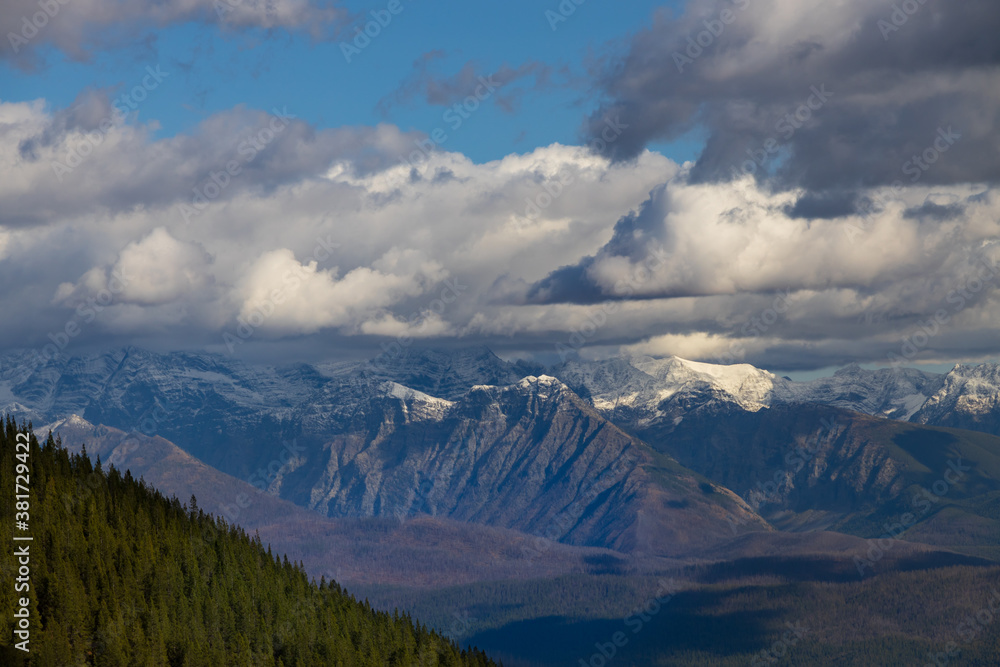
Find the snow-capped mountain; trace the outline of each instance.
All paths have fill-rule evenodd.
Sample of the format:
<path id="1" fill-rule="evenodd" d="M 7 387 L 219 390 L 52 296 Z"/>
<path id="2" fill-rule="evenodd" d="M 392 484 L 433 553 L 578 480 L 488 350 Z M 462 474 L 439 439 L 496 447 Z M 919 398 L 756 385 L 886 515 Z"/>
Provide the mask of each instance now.
<path id="1" fill-rule="evenodd" d="M 827 378 L 801 384 L 749 365 L 719 366 L 680 359 L 637 356 L 571 362 L 531 375 L 482 347 L 457 353 L 417 352 L 375 363 L 302 364 L 279 367 L 256 366 L 218 355 L 189 353 L 161 354 L 129 348 L 42 363 L 29 355 L 0 356 L 0 409 L 42 425 L 77 414 L 94 424 L 163 437 L 214 468 L 302 506 L 332 517 L 381 517 L 419 513 L 545 535 L 573 544 L 666 554 L 703 539 L 720 540 L 738 514 L 738 527 L 767 527 L 746 503 L 757 485 L 781 476 L 783 492 L 766 500 L 768 518 L 783 526 L 833 525 L 878 500 L 897 498 L 907 484 L 924 482 L 893 449 L 906 430 L 880 428 L 885 418 L 1000 432 L 1000 370 L 994 365 L 960 366 L 944 376 L 903 369 L 865 370 L 852 365 Z M 792 470 L 785 461 L 787 451 L 812 445 L 824 419 L 837 421 L 836 435 Z M 921 429 L 915 437 L 922 443 L 942 438 Z M 582 510 L 573 522 L 566 520 L 565 509 Z M 702 526 L 703 538 L 690 532 L 690 525 Z"/>
<path id="2" fill-rule="evenodd" d="M 672 554 L 732 537 L 731 525 L 742 526 L 741 531 L 768 528 L 733 492 L 713 485 L 609 423 L 564 384 L 551 376 L 529 376 L 509 386 L 476 385 L 453 403 L 393 384 L 390 390 L 364 401 L 353 417 L 319 447 L 310 448 L 304 456 L 278 472 L 275 488 L 287 499 L 331 517 L 397 517 L 422 514 L 513 529 L 580 546 L 600 546 L 633 553 Z"/>
<path id="3" fill-rule="evenodd" d="M 837 407 L 871 415 L 906 421 L 912 417 L 942 385 L 944 376 L 913 369 L 893 369 L 865 370 L 855 363 L 838 371 L 832 376 L 805 383 L 787 383 L 779 397 L 781 403 L 815 403 Z"/>
<path id="4" fill-rule="evenodd" d="M 40 425 L 64 408 L 83 413 L 87 421 L 108 426 L 139 424 L 139 431 L 154 431 L 210 465 L 256 487 L 326 516 L 348 518 L 431 516 L 516 530 L 579 546 L 599 546 L 634 553 L 671 555 L 732 539 L 733 528 L 767 530 L 768 526 L 734 492 L 715 486 L 612 425 L 554 376 L 528 376 L 506 386 L 489 385 L 495 365 L 475 354 L 464 365 L 450 365 L 436 377 L 461 376 L 475 383 L 453 402 L 367 373 L 363 367 L 316 370 L 312 367 L 258 368 L 211 355 L 162 355 L 131 349 L 35 369 L 10 390 L 28 397 Z"/>
<path id="5" fill-rule="evenodd" d="M 210 441 L 261 429 L 274 437 L 321 434 L 336 431 L 368 395 L 387 392 L 420 392 L 438 412 L 478 385 L 505 386 L 517 383 L 527 372 L 480 347 L 452 352 L 408 350 L 396 356 L 385 354 L 372 361 L 276 367 L 257 366 L 219 355 L 191 353 L 157 354 L 133 347 L 40 363 L 32 354 L 13 352 L 0 356 L 0 410 L 44 424 L 72 414 L 126 430 L 161 433 L 194 450 L 211 449 Z M 807 382 L 794 382 L 748 364 L 714 365 L 670 357 L 626 356 L 597 361 L 572 361 L 546 370 L 591 402 L 604 416 L 621 425 L 680 421 L 693 410 L 732 409 L 753 412 L 773 406 L 815 403 L 903 421 L 979 429 L 1000 435 L 1000 369 L 997 365 L 959 366 L 944 375 L 909 369 L 866 370 L 852 364 L 829 377 Z M 192 429 L 201 429 L 198 438 L 205 448 L 193 443 Z"/>
<path id="6" fill-rule="evenodd" d="M 959 365 L 941 378 L 937 388 L 910 418 L 912 422 L 968 429 L 1000 434 L 1000 365 L 992 364 L 973 365 Z"/>
<path id="7" fill-rule="evenodd" d="M 776 395 L 784 392 L 788 381 L 749 365 L 720 366 L 693 362 L 674 357 L 663 359 L 641 356 L 631 356 L 592 362 L 571 361 L 551 371 L 580 393 L 588 397 L 597 409 L 616 422 L 639 424 L 662 419 L 681 420 L 688 411 L 712 403 L 731 404 L 743 410 L 756 411 L 774 403 Z"/>
<path id="8" fill-rule="evenodd" d="M 571 361 L 553 369 L 552 373 L 591 400 L 595 407 L 615 422 L 642 425 L 657 421 L 679 421 L 694 410 L 715 409 L 735 409 L 752 412 L 765 408 L 802 404 L 819 404 L 902 421 L 979 430 L 1000 435 L 1000 366 L 995 364 L 959 365 L 947 374 L 930 373 L 914 369 L 890 368 L 869 371 L 855 364 L 839 370 L 832 376 L 805 382 L 795 382 L 747 364 L 713 365 L 689 361 L 674 357 L 663 359 L 635 356 L 596 361 Z"/>

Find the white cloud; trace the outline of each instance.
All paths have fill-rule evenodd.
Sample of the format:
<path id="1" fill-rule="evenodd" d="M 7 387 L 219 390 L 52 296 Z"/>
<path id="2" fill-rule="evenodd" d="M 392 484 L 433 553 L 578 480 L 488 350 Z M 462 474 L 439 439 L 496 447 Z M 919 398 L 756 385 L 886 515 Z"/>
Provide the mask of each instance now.
<path id="1" fill-rule="evenodd" d="M 337 269 L 319 270 L 317 261 L 301 264 L 290 249 L 280 249 L 265 253 L 252 265 L 236 291 L 243 298 L 239 310 L 240 318 L 265 331 L 301 334 L 314 333 L 324 328 L 359 326 L 368 318 L 408 297 L 419 296 L 429 286 L 445 278 L 446 274 L 439 264 L 420 258 L 416 252 L 392 250 L 374 263 L 375 268 L 359 267 L 339 278 Z"/>
<path id="2" fill-rule="evenodd" d="M 86 272 L 76 283 L 65 282 L 59 285 L 54 300 L 72 307 L 99 296 L 103 292 L 111 292 L 116 303 L 127 303 L 142 306 L 157 306 L 190 296 L 195 291 L 203 288 L 210 281 L 209 268 L 212 259 L 198 244 L 181 242 L 171 236 L 165 228 L 157 227 L 140 240 L 129 243 L 122 249 L 116 262 L 109 267 L 95 267 Z"/>

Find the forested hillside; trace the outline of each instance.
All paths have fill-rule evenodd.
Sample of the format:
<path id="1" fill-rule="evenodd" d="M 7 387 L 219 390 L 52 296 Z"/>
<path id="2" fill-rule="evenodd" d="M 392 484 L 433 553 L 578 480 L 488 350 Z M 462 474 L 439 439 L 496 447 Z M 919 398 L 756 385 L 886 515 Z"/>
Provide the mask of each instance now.
<path id="1" fill-rule="evenodd" d="M 323 665 L 494 665 L 479 651 L 465 651 L 404 615 L 377 612 L 350 596 L 336 582 L 310 581 L 302 566 L 279 556 L 240 529 L 199 510 L 194 497 L 186 505 L 111 467 L 94 466 L 86 455 L 70 455 L 51 435 L 41 445 L 28 428 L 6 419 L 0 434 L 0 485 L 4 498 L 0 534 L 33 538 L 15 542 L 5 538 L 1 563 L 5 584 L 0 591 L 3 619 L 0 662 L 5 665 L 57 666 L 76 665 L 124 666 L 143 665 L 197 666 L 208 665 L 318 666 Z M 21 597 L 30 598 L 28 654 L 14 647 L 15 610 Z M 29 590 L 17 593 L 13 585 L 19 566 L 13 550 L 29 550 Z M 31 504 L 15 506 L 15 475 L 27 474 Z M 15 512 L 27 509 L 27 518 L 27 530 L 15 525 Z M 27 452 L 15 445 L 28 440 Z"/>

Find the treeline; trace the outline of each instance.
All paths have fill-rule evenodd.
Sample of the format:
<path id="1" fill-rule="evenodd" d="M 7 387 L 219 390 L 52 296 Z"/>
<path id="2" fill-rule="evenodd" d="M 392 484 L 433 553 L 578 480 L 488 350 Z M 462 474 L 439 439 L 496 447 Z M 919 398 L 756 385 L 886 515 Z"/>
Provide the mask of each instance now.
<path id="1" fill-rule="evenodd" d="M 481 651 L 463 649 L 404 614 L 379 612 L 345 592 L 336 582 L 311 581 L 301 565 L 282 558 L 240 529 L 200 510 L 194 497 L 186 504 L 163 495 L 126 472 L 92 463 L 86 453 L 71 455 L 50 435 L 41 445 L 28 426 L 18 426 L 8 418 L 0 422 L 0 491 L 5 509 L 0 520 L 4 585 L 0 590 L 0 608 L 3 612 L 0 664 L 63 667 L 70 665 L 201 667 L 224 665 L 286 667 L 386 665 L 425 666 L 494 665 Z M 14 608 L 22 596 L 30 599 L 29 653 L 16 649 Z M 15 504 L 15 475 L 27 473 L 30 489 L 27 530 L 16 528 L 15 512 L 26 508 Z M 13 550 L 30 544 L 30 590 L 16 593 L 13 583 L 19 568 Z M 14 449 L 19 432 L 29 443 L 28 452 Z M 31 536 L 31 541 L 11 542 L 10 535 Z"/>
<path id="2" fill-rule="evenodd" d="M 442 629 L 456 628 L 461 636 L 508 663 L 546 665 L 601 664 L 601 658 L 614 651 L 607 667 L 746 667 L 750 665 L 778 665 L 868 667 L 875 665 L 946 665 L 950 667 L 997 667 L 1000 663 L 1000 566 L 940 565 L 933 559 L 887 560 L 874 575 L 845 577 L 853 562 L 813 558 L 793 559 L 777 557 L 685 568 L 655 576 L 576 575 L 554 579 L 481 583 L 435 591 L 370 588 L 371 600 L 380 605 L 398 605 Z M 675 579 L 679 591 L 668 599 L 659 593 L 662 579 Z M 624 646 L 608 646 L 619 631 L 627 641 Z"/>

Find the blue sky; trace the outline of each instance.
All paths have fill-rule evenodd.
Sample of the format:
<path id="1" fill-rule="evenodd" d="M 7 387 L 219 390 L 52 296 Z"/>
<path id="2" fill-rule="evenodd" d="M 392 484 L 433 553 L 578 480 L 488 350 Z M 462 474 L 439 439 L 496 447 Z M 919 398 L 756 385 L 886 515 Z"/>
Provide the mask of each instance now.
<path id="1" fill-rule="evenodd" d="M 44 99 L 52 106 L 69 106 L 85 86 L 122 91 L 139 83 L 147 66 L 160 66 L 170 77 L 140 105 L 138 121 L 159 123 L 161 137 L 189 131 L 207 116 L 241 105 L 262 110 L 287 107 L 290 113 L 320 128 L 390 122 L 402 128 L 427 133 L 442 125 L 443 109 L 418 98 L 380 112 L 379 102 L 398 88 L 413 70 L 413 63 L 429 52 L 442 51 L 443 57 L 435 61 L 434 71 L 443 76 L 455 74 L 470 60 L 480 74 L 489 74 L 504 65 L 515 67 L 533 61 L 569 71 L 575 80 L 528 91 L 512 113 L 488 105 L 468 124 L 449 138 L 448 147 L 481 162 L 555 143 L 579 144 L 583 119 L 597 105 L 587 66 L 626 49 L 629 35 L 651 24 L 653 12 L 667 9 L 661 3 L 645 0 L 622 4 L 589 0 L 553 30 L 545 10 L 558 12 L 559 2 L 425 2 L 400 0 L 403 9 L 375 39 L 348 63 L 340 45 L 350 39 L 319 41 L 299 32 L 220 30 L 218 26 L 192 22 L 170 26 L 147 34 L 142 44 L 95 52 L 89 62 L 72 61 L 52 46 L 43 51 L 47 65 L 43 71 L 21 71 L 9 63 L 0 66 L 0 94 L 5 101 Z M 360 17 L 386 8 L 387 3 L 351 2 L 345 5 Z M 673 149 L 681 160 L 696 156 L 697 142 L 681 142 Z M 361 17 L 344 29 L 346 39 L 364 22 Z"/>

